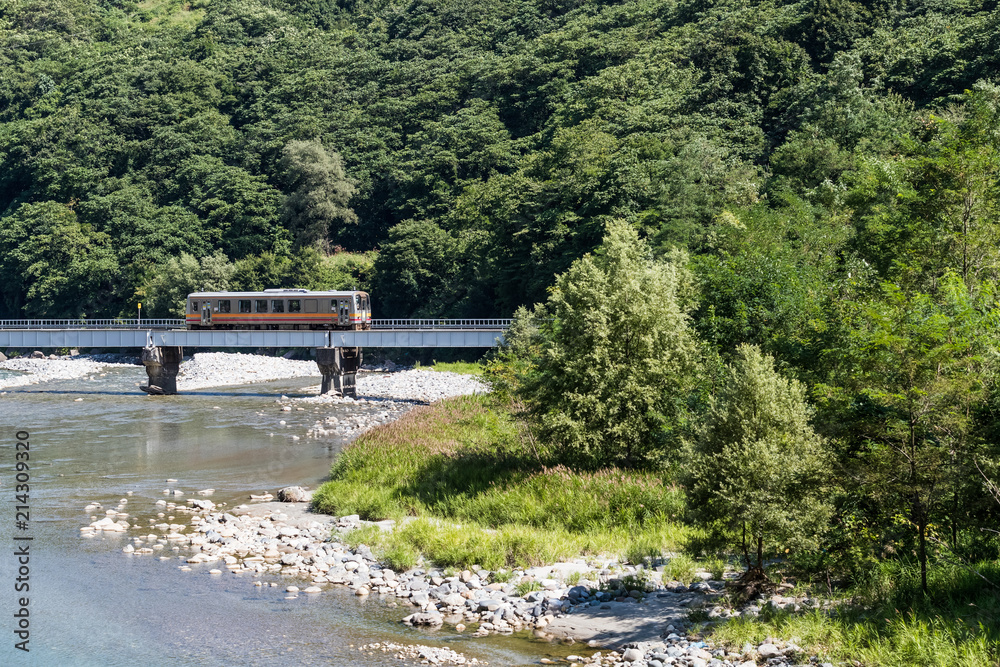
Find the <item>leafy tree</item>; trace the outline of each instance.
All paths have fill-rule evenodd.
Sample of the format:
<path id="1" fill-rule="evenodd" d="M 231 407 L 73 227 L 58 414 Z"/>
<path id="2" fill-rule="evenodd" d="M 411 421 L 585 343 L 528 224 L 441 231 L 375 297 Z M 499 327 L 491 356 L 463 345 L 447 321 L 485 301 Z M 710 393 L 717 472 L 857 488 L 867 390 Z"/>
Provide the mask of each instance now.
<path id="1" fill-rule="evenodd" d="M 339 231 L 335 225 L 356 224 L 359 220 L 348 204 L 355 191 L 354 183 L 346 177 L 341 156 L 334 152 L 328 152 L 320 141 L 290 141 L 283 150 L 280 165 L 290 191 L 285 197 L 282 207 L 281 219 L 292 232 L 298 246 L 316 245 L 325 251 L 329 248 L 331 231 L 335 233 Z"/>
<path id="2" fill-rule="evenodd" d="M 375 279 L 373 288 L 384 312 L 396 317 L 417 316 L 444 312 L 457 299 L 450 289 L 451 279 L 457 271 L 457 243 L 453 237 L 433 222 L 425 221 L 407 221 L 394 227 L 390 232 L 388 241 L 384 244 L 374 264 Z"/>
<path id="3" fill-rule="evenodd" d="M 944 274 L 950 271 L 959 274 L 971 290 L 980 281 L 1000 278 L 1000 231 L 995 222 L 1000 206 L 1000 143 L 997 138 L 1000 127 L 1000 89 L 985 84 L 966 95 L 962 105 L 940 116 L 932 114 L 907 144 L 908 154 L 901 158 L 869 161 L 852 179 L 854 186 L 848 202 L 857 209 L 859 231 L 855 243 L 859 254 L 871 261 L 885 278 L 917 290 L 933 291 Z"/>
<path id="4" fill-rule="evenodd" d="M 278 225 L 277 211 L 280 194 L 261 177 L 254 176 L 242 168 L 224 164 L 220 158 L 198 157 L 183 163 L 169 185 L 170 194 L 183 202 L 204 221 L 203 226 L 212 247 L 236 258 L 280 248 L 284 234 Z"/>
<path id="5" fill-rule="evenodd" d="M 554 443 L 558 458 L 588 467 L 615 466 L 640 467 L 662 462 L 677 448 L 684 429 L 684 401 L 698 363 L 697 345 L 689 330 L 687 310 L 690 306 L 691 277 L 685 266 L 686 258 L 679 254 L 664 262 L 654 261 L 648 247 L 627 223 L 611 222 L 599 250 L 574 262 L 568 271 L 558 277 L 545 307 L 550 319 L 541 324 L 543 344 L 530 377 L 524 383 L 525 397 L 538 419 L 543 438 Z"/>
<path id="6" fill-rule="evenodd" d="M 169 259 L 156 272 L 136 295 L 137 299 L 146 301 L 150 317 L 184 317 L 186 310 L 186 298 L 189 293 L 201 291 L 225 291 L 230 289 L 236 268 L 221 251 L 217 251 L 212 255 L 206 255 L 199 260 L 186 253 Z"/>
<path id="7" fill-rule="evenodd" d="M 857 489 L 864 489 L 878 515 L 874 519 L 887 533 L 893 514 L 905 513 L 905 528 L 912 536 L 920 566 L 922 588 L 927 591 L 928 541 L 934 523 L 947 519 L 958 503 L 958 493 L 974 469 L 974 459 L 983 445 L 975 436 L 975 415 L 985 401 L 998 314 L 993 287 L 987 285 L 978 299 L 970 294 L 958 274 L 946 274 L 939 296 L 906 291 L 891 283 L 883 283 L 881 299 L 846 306 L 844 314 L 849 321 L 849 333 L 839 349 L 830 351 L 839 386 L 819 386 L 816 393 L 831 404 L 845 424 Z"/>
<path id="8" fill-rule="evenodd" d="M 833 510 L 827 496 L 831 458 L 826 444 L 809 423 L 811 411 L 803 384 L 783 377 L 774 367 L 774 358 L 762 353 L 756 346 L 740 345 L 725 374 L 724 384 L 711 400 L 688 469 L 690 502 L 697 517 L 715 529 L 717 537 L 735 540 L 745 558 L 748 583 L 764 583 L 764 556 L 773 551 L 814 549 Z"/>
<path id="9" fill-rule="evenodd" d="M 119 268 L 111 247 L 111 239 L 105 234 L 92 231 L 80 224 L 74 211 L 68 207 L 52 201 L 20 205 L 11 215 L 0 219 L 0 286 L 8 312 L 18 317 L 23 313 L 44 317 L 77 317 L 99 313 L 106 307 Z"/>

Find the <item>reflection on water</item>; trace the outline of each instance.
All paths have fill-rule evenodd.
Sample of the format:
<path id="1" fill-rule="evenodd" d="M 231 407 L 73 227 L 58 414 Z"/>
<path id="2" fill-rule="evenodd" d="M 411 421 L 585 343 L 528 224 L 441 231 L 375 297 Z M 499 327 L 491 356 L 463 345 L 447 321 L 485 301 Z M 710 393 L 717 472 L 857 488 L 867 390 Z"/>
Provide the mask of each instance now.
<path id="1" fill-rule="evenodd" d="M 318 596 L 287 599 L 282 578 L 280 587 L 255 587 L 251 575 L 209 575 L 209 564 L 181 573 L 178 554 L 163 550 L 169 561 L 120 553 L 130 537 L 110 535 L 81 539 L 78 528 L 92 520 L 83 507 L 93 501 L 113 508 L 129 492 L 127 511 L 153 507 L 167 487 L 185 490 L 178 503 L 199 489 L 214 488 L 213 502 L 246 503 L 247 494 L 293 484 L 316 487 L 342 444 L 334 438 L 308 439 L 304 432 L 322 415 L 367 407 L 329 407 L 282 413 L 275 399 L 282 393 L 294 395 L 316 380 L 297 380 L 169 397 L 148 397 L 135 388 L 145 377 L 142 368 L 113 370 L 105 377 L 47 383 L 14 389 L 0 397 L 0 492 L 4 495 L 0 517 L 0 586 L 4 621 L 0 626 L 0 665 L 273 665 L 277 659 L 295 665 L 363 665 L 400 663 L 390 654 L 363 657 L 355 647 L 377 641 L 443 644 L 496 665 L 534 663 L 546 647 L 522 638 L 469 639 L 445 630 L 434 633 L 406 628 L 397 621 L 413 609 L 392 599 L 359 601 L 346 589 L 332 589 Z M 30 655 L 14 649 L 11 638 L 16 597 L 12 590 L 16 564 L 8 547 L 13 543 L 13 442 L 18 429 L 31 433 Z"/>

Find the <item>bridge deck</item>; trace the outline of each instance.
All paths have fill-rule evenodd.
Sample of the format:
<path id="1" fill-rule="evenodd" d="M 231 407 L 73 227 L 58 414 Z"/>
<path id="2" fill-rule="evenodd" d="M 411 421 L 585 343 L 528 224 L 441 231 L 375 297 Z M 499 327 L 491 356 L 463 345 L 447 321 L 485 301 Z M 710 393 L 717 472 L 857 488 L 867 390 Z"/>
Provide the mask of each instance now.
<path id="1" fill-rule="evenodd" d="M 245 330 L 127 329 L 76 329 L 22 328 L 0 329 L 0 348 L 140 348 L 150 346 L 172 346 L 212 348 L 363 347 L 455 347 L 488 348 L 503 342 L 503 327 L 488 329 L 425 328 L 417 329 L 376 329 L 365 331 L 284 331 Z"/>

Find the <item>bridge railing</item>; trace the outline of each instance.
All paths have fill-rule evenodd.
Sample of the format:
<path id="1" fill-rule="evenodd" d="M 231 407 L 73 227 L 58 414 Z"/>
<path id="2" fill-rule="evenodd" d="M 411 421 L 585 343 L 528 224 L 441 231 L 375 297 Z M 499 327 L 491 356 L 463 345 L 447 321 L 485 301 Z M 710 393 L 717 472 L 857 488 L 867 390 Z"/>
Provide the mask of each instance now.
<path id="1" fill-rule="evenodd" d="M 511 323 L 512 319 L 372 319 L 372 329 L 508 329 Z"/>
<path id="2" fill-rule="evenodd" d="M 178 319 L 128 319 L 114 318 L 112 319 L 39 319 L 17 320 L 0 320 L 0 329 L 160 329 L 183 328 L 186 320 Z"/>
<path id="3" fill-rule="evenodd" d="M 115 319 L 48 319 L 0 320 L 0 329 L 174 329 L 187 327 L 184 319 Z M 504 330 L 510 327 L 511 319 L 372 319 L 372 328 L 376 330 L 429 329 L 463 329 L 470 330 L 499 329 Z"/>

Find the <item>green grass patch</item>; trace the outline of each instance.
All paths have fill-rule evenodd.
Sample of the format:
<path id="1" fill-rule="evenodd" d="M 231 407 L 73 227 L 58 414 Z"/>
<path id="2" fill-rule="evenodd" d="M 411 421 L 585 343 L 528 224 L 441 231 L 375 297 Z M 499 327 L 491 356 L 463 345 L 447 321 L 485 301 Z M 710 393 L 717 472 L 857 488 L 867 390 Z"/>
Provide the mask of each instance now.
<path id="1" fill-rule="evenodd" d="M 424 366 L 419 361 L 414 364 L 415 369 L 443 372 L 449 372 L 466 375 L 482 376 L 483 372 L 483 366 L 476 362 L 448 362 L 432 361 L 431 365 Z"/>
<path id="2" fill-rule="evenodd" d="M 672 581 L 678 581 L 685 584 L 689 584 L 694 581 L 697 568 L 696 563 L 689 557 L 683 554 L 681 554 L 670 558 L 664 566 L 663 575 L 664 583 Z"/>
<path id="3" fill-rule="evenodd" d="M 575 472 L 560 466 L 545 468 L 522 439 L 523 431 L 490 396 L 470 396 L 449 400 L 413 410 L 399 420 L 369 432 L 350 445 L 331 468 L 331 481 L 318 488 L 313 501 L 318 511 L 336 515 L 359 514 L 365 520 L 420 518 L 399 527 L 389 536 L 377 536 L 380 554 L 407 544 L 441 566 L 467 567 L 475 563 L 492 570 L 543 564 L 589 554 L 625 555 L 630 559 L 653 557 L 677 548 L 691 532 L 677 521 L 683 510 L 682 493 L 651 473 L 612 469 L 593 472 Z"/>
<path id="4" fill-rule="evenodd" d="M 1000 590 L 991 587 L 974 574 L 962 568 L 940 564 L 933 569 L 928 596 L 920 593 L 917 568 L 894 564 L 883 565 L 876 574 L 883 582 L 892 581 L 881 591 L 882 599 L 874 602 L 865 582 L 859 583 L 854 598 L 869 600 L 865 605 L 844 605 L 833 615 L 818 611 L 797 614 L 781 611 L 762 614 L 758 619 L 734 619 L 714 629 L 711 636 L 714 641 L 740 648 L 745 642 L 758 643 L 769 637 L 793 641 L 828 660 L 850 664 L 857 659 L 861 664 L 886 667 L 935 666 L 971 667 L 1000 665 Z M 986 563 L 978 567 L 992 581 L 1000 581 L 1000 563 Z"/>

